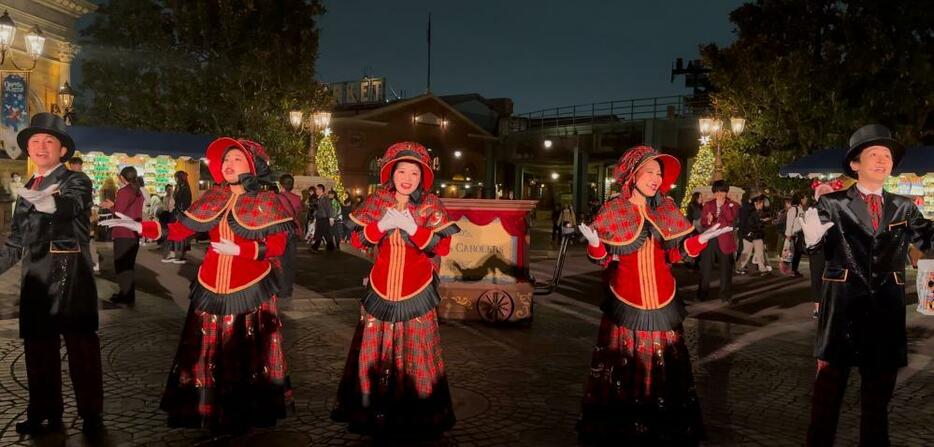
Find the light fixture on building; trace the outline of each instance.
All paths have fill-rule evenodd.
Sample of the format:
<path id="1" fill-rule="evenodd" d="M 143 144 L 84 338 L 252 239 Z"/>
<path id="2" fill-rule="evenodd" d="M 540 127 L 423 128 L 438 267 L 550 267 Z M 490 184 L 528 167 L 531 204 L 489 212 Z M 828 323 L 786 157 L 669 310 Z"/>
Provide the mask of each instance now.
<path id="1" fill-rule="evenodd" d="M 553 144 L 552 140 L 548 139 L 545 139 L 543 142 L 543 147 L 546 149 L 550 149 L 553 145 Z"/>
<path id="2" fill-rule="evenodd" d="M 441 183 L 440 186 L 441 188 L 445 188 L 447 186 L 446 183 Z"/>
<path id="3" fill-rule="evenodd" d="M 470 180 L 471 182 L 471 177 L 468 176 L 464 179 L 469 182 Z"/>
<path id="4" fill-rule="evenodd" d="M 30 71 L 36 68 L 38 60 L 41 56 L 44 48 L 45 38 L 37 24 L 24 38 L 26 53 L 32 60 L 32 64 L 27 68 L 21 67 L 15 60 L 11 54 L 10 61 L 15 68 L 21 71 Z M 0 65 L 4 64 L 7 58 L 7 53 L 13 44 L 16 33 L 16 26 L 9 14 L 7 10 L 0 18 Z"/>
<path id="5" fill-rule="evenodd" d="M 552 172 L 551 175 L 551 179 L 554 180 L 558 180 L 560 176 L 557 172 Z"/>
<path id="6" fill-rule="evenodd" d="M 455 150 L 454 153 L 454 157 L 457 158 L 461 158 L 462 156 L 462 152 L 459 150 Z"/>
<path id="7" fill-rule="evenodd" d="M 468 190 L 471 188 L 471 184 L 467 183 L 466 185 L 465 183 L 465 189 L 469 189 Z"/>
<path id="8" fill-rule="evenodd" d="M 75 117 L 73 108 L 75 93 L 67 81 L 58 89 L 57 96 L 58 103 L 52 105 L 51 109 L 52 113 L 60 114 L 68 125 L 72 124 Z"/>

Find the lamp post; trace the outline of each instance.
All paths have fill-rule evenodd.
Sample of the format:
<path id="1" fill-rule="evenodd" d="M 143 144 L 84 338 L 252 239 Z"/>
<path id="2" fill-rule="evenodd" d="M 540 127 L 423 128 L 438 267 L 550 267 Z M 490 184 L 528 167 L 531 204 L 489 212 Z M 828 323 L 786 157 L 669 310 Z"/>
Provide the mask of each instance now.
<path id="1" fill-rule="evenodd" d="M 713 140 L 715 144 L 715 154 L 714 171 L 712 177 L 712 181 L 723 180 L 723 168 L 720 145 L 718 135 L 723 129 L 723 122 L 717 118 L 706 118 L 699 118 L 699 128 L 701 136 L 701 145 L 709 144 Z M 745 119 L 741 117 L 732 117 L 730 120 L 730 130 L 733 136 L 737 136 L 741 135 L 745 127 Z"/>
<path id="2" fill-rule="evenodd" d="M 71 125 L 75 119 L 75 115 L 73 111 L 73 104 L 75 96 L 75 93 L 67 80 L 59 89 L 57 95 L 58 103 L 52 105 L 52 113 L 59 114 L 64 118 L 66 125 Z"/>
<path id="3" fill-rule="evenodd" d="M 300 132 L 308 132 L 309 136 L 308 159 L 305 171 L 305 175 L 318 175 L 315 161 L 316 153 L 316 135 L 318 131 L 323 131 L 326 136 L 330 134 L 329 124 L 331 119 L 331 112 L 325 111 L 317 111 L 311 114 L 308 120 L 305 120 L 303 111 L 299 110 L 293 110 L 289 112 L 289 121 L 293 128 Z"/>
<path id="4" fill-rule="evenodd" d="M 8 59 L 17 70 L 29 72 L 35 68 L 44 48 L 45 38 L 38 26 L 36 26 L 25 35 L 25 47 L 27 55 L 31 58 L 31 64 L 27 69 L 17 64 L 11 53 Z M 11 48 L 17 31 L 15 24 L 6 10 L 0 18 L 0 66 L 4 65 L 7 60 L 7 54 Z"/>

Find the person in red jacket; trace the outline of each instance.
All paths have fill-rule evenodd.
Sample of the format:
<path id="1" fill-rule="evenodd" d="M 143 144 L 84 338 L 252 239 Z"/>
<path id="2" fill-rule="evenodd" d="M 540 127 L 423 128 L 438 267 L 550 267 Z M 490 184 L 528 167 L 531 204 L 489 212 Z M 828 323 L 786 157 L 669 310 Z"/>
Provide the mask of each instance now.
<path id="1" fill-rule="evenodd" d="M 436 286 L 435 260 L 449 252 L 450 237 L 460 229 L 449 220 L 439 198 L 429 192 L 433 181 L 430 158 L 425 147 L 412 141 L 391 145 L 382 158 L 380 180 L 383 186 L 350 214 L 351 243 L 358 248 L 375 250 L 375 261 L 368 280 L 368 291 L 362 301 L 361 313 L 339 388 L 332 420 L 349 423 L 351 431 L 366 432 L 376 435 L 411 434 L 433 437 L 454 425 L 452 403 L 442 359 L 436 309 L 440 301 Z"/>
<path id="2" fill-rule="evenodd" d="M 260 191 L 262 183 L 272 181 L 267 157 L 262 146 L 254 142 L 223 137 L 212 142 L 207 149 L 208 167 L 217 185 L 206 192 L 168 227 L 168 241 L 181 242 L 199 232 L 209 232 L 211 243 L 191 289 L 191 303 L 161 405 L 168 414 L 169 425 L 173 427 L 207 427 L 222 434 L 243 432 L 252 426 L 271 426 L 286 415 L 292 396 L 282 348 L 282 324 L 277 311 L 277 279 L 272 270 L 279 268 L 277 257 L 283 255 L 289 234 L 294 231 L 294 221 L 272 191 Z M 159 222 L 147 221 L 140 223 L 119 214 L 120 219 L 107 221 L 105 225 L 129 228 L 155 240 L 161 235 Z"/>
<path id="3" fill-rule="evenodd" d="M 734 253 L 738 250 L 734 233 L 724 233 L 710 243 L 700 256 L 701 275 L 697 295 L 699 301 L 707 300 L 715 257 L 719 265 L 720 271 L 720 289 L 719 296 L 722 302 L 735 303 L 732 297 L 732 277 L 734 270 Z M 705 203 L 701 211 L 700 222 L 701 229 L 705 230 L 717 225 L 722 228 L 727 227 L 732 227 L 736 221 L 740 210 L 740 205 L 727 197 L 729 185 L 721 179 L 713 182 L 712 189 L 715 198 Z"/>
<path id="4" fill-rule="evenodd" d="M 116 304 L 133 304 L 135 300 L 135 265 L 139 247 L 139 234 L 129 229 L 117 227 L 112 230 L 115 271 L 119 288 L 118 292 L 111 297 L 110 301 Z M 119 180 L 122 185 L 116 195 L 116 203 L 106 200 L 101 204 L 101 208 L 109 209 L 122 214 L 138 222 L 142 220 L 144 197 L 138 182 L 138 174 L 135 168 L 130 165 L 122 169 L 119 175 Z"/>
<path id="5" fill-rule="evenodd" d="M 614 171 L 615 180 L 621 187 L 621 193 L 601 207 L 591 227 L 581 224 L 579 228 L 588 242 L 588 255 L 591 260 L 606 267 L 607 293 L 601 308 L 603 316 L 592 358 L 591 373 L 586 382 L 581 415 L 577 427 L 580 439 L 585 442 L 610 442 L 617 445 L 696 445 L 704 436 L 700 409 L 694 386 L 688 350 L 685 344 L 682 323 L 687 313 L 682 300 L 676 297 L 676 285 L 669 264 L 688 257 L 696 257 L 706 246 L 708 241 L 733 230 L 714 224 L 702 234 L 696 234 L 692 223 L 685 218 L 673 200 L 666 195 L 679 176 L 680 164 L 677 159 L 646 146 L 638 146 L 624 153 Z"/>

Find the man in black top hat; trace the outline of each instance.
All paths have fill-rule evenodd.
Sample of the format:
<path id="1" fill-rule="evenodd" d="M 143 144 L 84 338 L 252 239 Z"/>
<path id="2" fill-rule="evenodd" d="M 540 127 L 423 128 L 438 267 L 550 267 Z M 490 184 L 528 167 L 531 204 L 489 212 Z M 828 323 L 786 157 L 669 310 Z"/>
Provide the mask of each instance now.
<path id="1" fill-rule="evenodd" d="M 904 147 L 892 138 L 888 129 L 880 125 L 867 125 L 856 131 L 850 138 L 848 151 L 843 162 L 844 173 L 858 180 L 850 189 L 823 194 L 817 205 L 807 211 L 801 223 L 808 250 L 822 250 L 826 258 L 819 309 L 816 349 L 817 371 L 812 398 L 812 412 L 807 444 L 811 446 L 831 446 L 834 440 L 840 408 L 850 369 L 857 366 L 861 376 L 861 397 L 860 446 L 888 446 L 888 405 L 894 389 L 898 368 L 907 366 L 907 341 L 905 315 L 905 268 L 909 245 L 927 251 L 934 245 L 934 222 L 925 219 L 911 199 L 884 191 L 883 185 L 904 154 Z"/>
<path id="2" fill-rule="evenodd" d="M 102 429 L 102 382 L 100 348 L 98 334 L 98 300 L 88 245 L 90 237 L 91 181 L 84 173 L 67 170 L 63 164 L 75 152 L 75 144 L 67 132 L 62 118 L 49 113 L 39 113 L 32 118 L 30 126 L 17 133 L 18 144 L 27 150 L 30 159 L 36 166 L 35 174 L 18 193 L 10 233 L 0 251 L 0 274 L 22 259 L 21 293 L 19 314 L 20 334 L 24 341 L 29 397 L 25 420 L 16 424 L 16 432 L 33 435 L 44 430 L 41 422 L 48 421 L 47 429 L 55 432 L 63 429 L 63 408 L 61 374 L 60 335 L 65 341 L 78 411 L 83 420 L 83 430 L 90 435 Z"/>

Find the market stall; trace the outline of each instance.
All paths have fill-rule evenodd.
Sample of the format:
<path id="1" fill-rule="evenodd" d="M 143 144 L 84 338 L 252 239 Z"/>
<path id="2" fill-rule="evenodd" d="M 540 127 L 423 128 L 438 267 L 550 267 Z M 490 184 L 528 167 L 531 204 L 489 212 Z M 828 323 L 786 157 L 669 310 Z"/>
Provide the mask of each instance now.
<path id="1" fill-rule="evenodd" d="M 478 319 L 494 323 L 524 321 L 532 317 L 534 287 L 529 276 L 529 237 L 528 216 L 534 209 L 537 201 L 521 200 L 460 199 L 442 199 L 451 220 L 456 222 L 462 231 L 452 237 L 450 254 L 441 258 L 439 269 L 441 302 L 439 312 L 443 318 L 456 319 Z"/>

